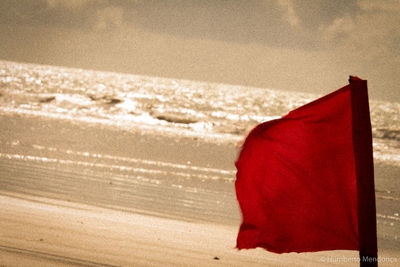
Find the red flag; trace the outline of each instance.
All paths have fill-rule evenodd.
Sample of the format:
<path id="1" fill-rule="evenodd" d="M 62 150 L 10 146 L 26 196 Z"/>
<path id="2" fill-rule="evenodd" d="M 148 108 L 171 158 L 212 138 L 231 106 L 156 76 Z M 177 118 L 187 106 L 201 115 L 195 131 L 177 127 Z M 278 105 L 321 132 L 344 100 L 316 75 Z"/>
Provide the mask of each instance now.
<path id="1" fill-rule="evenodd" d="M 237 197 L 242 213 L 242 222 L 237 239 L 238 249 L 261 247 L 276 253 L 293 252 L 305 252 L 342 249 L 347 250 L 358 250 L 364 255 L 376 256 L 376 223 L 372 149 L 372 140 L 366 81 L 351 77 L 350 84 L 334 92 L 292 111 L 284 117 L 260 124 L 251 131 L 244 144 L 236 164 L 237 169 L 236 190 Z"/>

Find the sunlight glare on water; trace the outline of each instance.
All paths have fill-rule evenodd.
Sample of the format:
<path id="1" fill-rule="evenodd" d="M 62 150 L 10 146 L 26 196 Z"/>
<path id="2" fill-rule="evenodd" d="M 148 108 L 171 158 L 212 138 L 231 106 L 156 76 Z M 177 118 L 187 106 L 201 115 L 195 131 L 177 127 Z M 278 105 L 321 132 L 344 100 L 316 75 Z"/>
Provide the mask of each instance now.
<path id="1" fill-rule="evenodd" d="M 243 139 L 250 130 L 259 123 L 280 117 L 292 110 L 319 97 L 319 95 L 240 86 L 143 76 L 29 64 L 0 61 L 0 114 L 19 114 L 25 116 L 38 116 L 84 123 L 94 123 L 104 126 L 119 127 L 124 130 L 157 132 L 158 134 L 191 136 L 206 139 L 212 142 L 224 142 L 235 143 Z M 374 152 L 375 159 L 400 166 L 400 103 L 371 100 L 370 104 L 374 141 Z"/>

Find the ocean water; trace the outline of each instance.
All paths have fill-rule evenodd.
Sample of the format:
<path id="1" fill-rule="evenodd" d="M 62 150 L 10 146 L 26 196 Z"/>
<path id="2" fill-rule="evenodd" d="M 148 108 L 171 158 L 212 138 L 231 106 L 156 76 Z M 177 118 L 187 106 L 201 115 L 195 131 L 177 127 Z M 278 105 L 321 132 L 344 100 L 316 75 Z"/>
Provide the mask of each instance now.
<path id="1" fill-rule="evenodd" d="M 0 61 L 0 193 L 12 196 L 16 194 L 39 196 L 158 216 L 188 220 L 223 223 L 238 225 L 241 221 L 234 190 L 235 170 L 234 164 L 236 148 L 254 126 L 265 121 L 286 115 L 289 111 L 318 98 L 322 95 L 249 87 L 171 79 L 30 64 Z M 374 150 L 378 236 L 380 248 L 400 249 L 399 185 L 400 165 L 400 103 L 370 100 Z"/>
<path id="2" fill-rule="evenodd" d="M 259 123 L 285 115 L 291 110 L 315 99 L 321 95 L 240 86 L 143 76 L 40 65 L 0 61 L 0 114 L 18 114 L 22 116 L 40 116 L 72 121 L 76 123 L 97 124 L 106 127 L 110 126 L 132 131 L 149 131 L 164 135 L 181 135 L 207 139 L 211 142 L 229 142 L 236 143 L 243 139 L 252 128 Z M 370 104 L 374 143 L 374 161 L 380 161 L 391 165 L 400 166 L 400 103 L 370 100 Z"/>

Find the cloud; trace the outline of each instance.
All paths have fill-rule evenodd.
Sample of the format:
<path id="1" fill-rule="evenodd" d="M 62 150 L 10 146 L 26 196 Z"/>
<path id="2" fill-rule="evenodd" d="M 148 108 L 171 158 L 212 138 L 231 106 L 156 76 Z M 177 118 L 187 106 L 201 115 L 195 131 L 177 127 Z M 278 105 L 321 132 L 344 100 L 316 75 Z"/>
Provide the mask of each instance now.
<path id="1" fill-rule="evenodd" d="M 93 25 L 94 29 L 99 30 L 107 30 L 120 28 L 124 23 L 124 9 L 120 7 L 109 6 L 111 7 L 107 7 L 97 10 L 94 19 Z"/>
<path id="2" fill-rule="evenodd" d="M 295 11 L 295 8 L 292 1 L 290 0 L 278 0 L 278 5 L 282 8 L 283 12 L 283 18 L 293 27 L 299 27 L 300 25 L 300 21 Z"/>
<path id="3" fill-rule="evenodd" d="M 400 11 L 400 4 L 398 0 L 384 0 L 386 1 L 361 0 L 359 3 L 360 8 L 363 10 L 377 11 L 376 10 L 388 12 L 396 12 Z"/>
<path id="4" fill-rule="evenodd" d="M 371 95 L 378 95 L 383 96 L 387 99 L 398 99 L 398 78 L 400 74 L 400 55 L 398 52 L 400 49 L 400 18 L 399 14 L 400 6 L 400 1 L 381 1 L 361 0 L 357 2 L 358 12 L 345 14 L 335 19 L 329 25 L 323 25 L 319 27 L 319 35 L 326 54 L 330 54 L 331 64 L 335 65 L 338 73 L 345 73 L 359 75 L 363 78 L 368 79 L 371 86 Z"/>
<path id="5" fill-rule="evenodd" d="M 46 0 L 46 2 L 49 8 L 66 8 L 72 10 L 76 10 L 81 8 L 86 5 L 89 1 L 90 0 Z"/>
<path id="6" fill-rule="evenodd" d="M 361 13 L 353 16 L 349 14 L 334 20 L 331 24 L 320 28 L 322 40 L 328 47 L 345 50 L 354 55 L 361 56 L 367 59 L 371 59 L 375 60 L 380 58 L 391 57 L 398 57 L 398 42 L 400 38 L 400 16 L 397 14 L 400 9 L 400 1 L 367 1 L 363 0 L 358 2 Z"/>

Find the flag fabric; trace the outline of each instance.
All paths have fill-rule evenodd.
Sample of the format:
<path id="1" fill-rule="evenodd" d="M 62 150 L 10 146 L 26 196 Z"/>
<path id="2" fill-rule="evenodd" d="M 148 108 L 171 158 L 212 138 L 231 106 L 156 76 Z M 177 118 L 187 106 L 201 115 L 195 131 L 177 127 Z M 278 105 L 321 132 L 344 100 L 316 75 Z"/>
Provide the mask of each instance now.
<path id="1" fill-rule="evenodd" d="M 261 247 L 269 251 L 278 253 L 293 252 L 306 252 L 341 249 L 346 250 L 358 250 L 364 255 L 376 256 L 377 251 L 376 238 L 376 220 L 372 149 L 372 139 L 367 90 L 367 81 L 351 76 L 349 85 L 294 110 L 281 118 L 260 124 L 251 131 L 246 139 L 236 162 L 237 172 L 235 185 L 237 197 L 242 214 L 242 220 L 237 239 L 237 249 Z"/>

